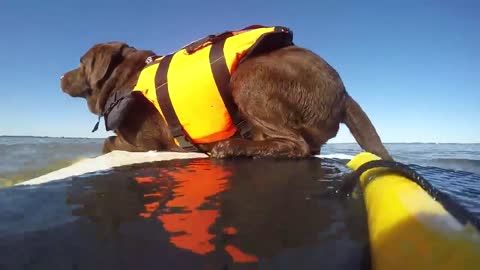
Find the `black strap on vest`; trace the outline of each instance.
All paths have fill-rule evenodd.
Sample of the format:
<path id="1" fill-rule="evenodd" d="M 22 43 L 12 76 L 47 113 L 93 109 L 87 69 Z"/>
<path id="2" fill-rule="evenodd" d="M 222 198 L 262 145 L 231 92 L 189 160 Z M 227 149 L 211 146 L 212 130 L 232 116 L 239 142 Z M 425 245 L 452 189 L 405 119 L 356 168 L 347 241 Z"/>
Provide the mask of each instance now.
<path id="1" fill-rule="evenodd" d="M 178 142 L 183 149 L 190 151 L 198 151 L 194 144 L 192 144 L 190 138 L 186 137 L 189 136 L 184 132 L 180 122 L 176 113 L 173 107 L 169 94 L 168 89 L 167 74 L 170 63 L 173 57 L 173 54 L 170 54 L 161 59 L 160 63 L 155 76 L 155 80 L 157 99 L 166 121 L 169 127 L 170 131 L 172 135 Z"/>
<path id="2" fill-rule="evenodd" d="M 230 30 L 219 34 L 208 36 L 185 47 L 187 53 L 192 53 L 206 45 L 212 44 L 209 56 L 210 65 L 215 82 L 226 108 L 232 119 L 232 121 L 239 131 L 239 135 L 246 138 L 250 136 L 250 127 L 246 121 L 241 117 L 237 106 L 234 102 L 230 87 L 230 81 L 231 77 L 227 63 L 224 54 L 224 46 L 227 38 L 233 34 Z M 199 151 L 192 142 L 188 135 L 183 129 L 170 99 L 168 91 L 167 74 L 168 70 L 173 54 L 161 58 L 155 77 L 155 82 L 157 89 L 157 99 L 170 129 L 172 135 L 179 143 L 182 148 L 191 151 Z M 283 27 L 276 27 L 274 32 L 264 34 L 247 52 L 241 61 L 260 54 L 294 44 L 292 41 L 293 36 L 291 31 L 287 28 Z M 242 30 L 254 29 L 262 26 L 255 25 Z"/>
<path id="3" fill-rule="evenodd" d="M 155 76 L 155 80 L 157 97 L 160 107 L 167 122 L 172 136 L 177 140 L 181 147 L 189 151 L 198 151 L 198 148 L 194 145 L 186 132 L 184 131 L 172 104 L 168 91 L 167 73 L 173 54 L 164 57 L 161 60 Z M 230 88 L 230 75 L 223 50 L 226 39 L 223 39 L 213 44 L 210 51 L 209 58 L 214 80 L 227 110 L 232 118 L 233 123 L 240 129 L 240 134 L 243 136 L 247 136 L 248 127 L 245 124 L 238 112 L 238 108 L 233 99 Z"/>
<path id="4" fill-rule="evenodd" d="M 209 57 L 212 71 L 215 82 L 222 98 L 225 106 L 238 130 L 241 137 L 247 138 L 251 135 L 250 132 L 251 128 L 245 120 L 241 117 L 237 106 L 234 101 L 230 87 L 230 82 L 231 76 L 224 55 L 224 47 L 227 37 L 231 36 L 233 32 L 225 32 L 219 35 L 209 36 L 208 41 L 212 42 L 212 45 Z M 293 34 L 291 30 L 285 27 L 277 26 L 273 32 L 263 34 L 248 50 L 239 63 L 241 63 L 248 58 L 288 46 L 293 45 Z M 260 25 L 252 25 L 241 30 L 246 30 L 264 27 Z M 195 48 L 199 47 L 199 44 L 194 44 L 190 47 Z"/>
<path id="5" fill-rule="evenodd" d="M 231 117 L 233 122 L 235 125 L 239 124 L 242 120 L 239 115 L 238 108 L 233 99 L 232 93 L 230 87 L 230 80 L 231 76 L 224 55 L 224 47 L 226 39 L 225 39 L 213 44 L 210 51 L 209 58 L 212 71 L 215 82 L 223 101 L 225 106 Z"/>

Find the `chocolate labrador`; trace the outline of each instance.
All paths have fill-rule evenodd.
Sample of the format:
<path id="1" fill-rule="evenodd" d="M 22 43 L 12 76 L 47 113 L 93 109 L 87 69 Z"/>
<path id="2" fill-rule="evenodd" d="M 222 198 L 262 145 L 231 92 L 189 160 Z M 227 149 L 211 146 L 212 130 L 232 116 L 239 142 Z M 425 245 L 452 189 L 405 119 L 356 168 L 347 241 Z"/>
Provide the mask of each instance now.
<path id="1" fill-rule="evenodd" d="M 382 143 L 373 125 L 365 113 L 346 91 L 339 74 L 323 59 L 311 51 L 292 44 L 288 46 L 248 58 L 239 64 L 236 70 L 231 76 L 229 84 L 233 99 L 242 117 L 251 129 L 248 136 L 234 136 L 217 142 L 196 145 L 197 149 L 216 158 L 243 156 L 250 157 L 301 158 L 320 153 L 320 147 L 337 134 L 340 123 L 345 123 L 361 147 L 385 159 L 392 159 Z M 120 42 L 110 42 L 95 45 L 81 57 L 79 67 L 64 74 L 61 80 L 61 89 L 72 97 L 81 97 L 87 100 L 89 110 L 94 114 L 102 116 L 108 99 L 115 93 L 122 94 L 133 89 L 146 62 L 154 53 L 149 50 L 139 50 Z M 106 138 L 103 149 L 104 153 L 114 150 L 135 151 L 187 151 L 176 144 L 166 122 L 151 102 L 144 98 L 137 97 L 122 120 L 120 125 L 114 129 L 116 136 Z"/>

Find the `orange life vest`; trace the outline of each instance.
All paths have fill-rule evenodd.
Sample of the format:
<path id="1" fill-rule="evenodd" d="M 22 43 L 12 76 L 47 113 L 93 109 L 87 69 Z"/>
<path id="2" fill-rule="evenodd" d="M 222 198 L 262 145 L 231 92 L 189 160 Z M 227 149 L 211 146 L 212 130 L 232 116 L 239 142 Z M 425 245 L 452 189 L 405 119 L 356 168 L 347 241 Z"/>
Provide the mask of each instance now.
<path id="1" fill-rule="evenodd" d="M 293 44 L 292 40 L 293 34 L 287 27 L 277 27 L 252 26 L 238 31 L 229 31 L 216 35 L 211 35 L 201 40 L 194 42 L 174 53 L 155 59 L 142 70 L 133 92 L 139 92 L 151 102 L 166 121 L 177 145 L 184 147 L 190 144 L 199 144 L 215 142 L 226 139 L 234 135 L 237 131 L 236 125 L 241 121 L 229 87 L 230 77 L 241 62 L 247 58 Z"/>

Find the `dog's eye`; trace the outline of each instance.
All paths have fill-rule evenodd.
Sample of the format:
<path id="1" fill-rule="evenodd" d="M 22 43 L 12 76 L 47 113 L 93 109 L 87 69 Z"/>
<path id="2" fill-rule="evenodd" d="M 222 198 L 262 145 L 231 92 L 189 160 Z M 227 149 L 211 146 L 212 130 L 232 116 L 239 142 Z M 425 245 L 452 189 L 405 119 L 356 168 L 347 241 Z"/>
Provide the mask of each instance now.
<path id="1" fill-rule="evenodd" d="M 84 57 L 81 57 L 80 60 L 80 64 L 82 64 L 83 66 L 84 62 Z"/>

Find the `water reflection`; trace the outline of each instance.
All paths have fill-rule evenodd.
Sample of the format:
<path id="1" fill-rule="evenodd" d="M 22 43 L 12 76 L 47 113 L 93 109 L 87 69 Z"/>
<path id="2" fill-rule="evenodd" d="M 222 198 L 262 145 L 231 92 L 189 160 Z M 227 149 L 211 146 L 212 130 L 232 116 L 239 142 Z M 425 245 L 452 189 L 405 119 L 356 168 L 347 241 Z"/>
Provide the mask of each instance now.
<path id="1" fill-rule="evenodd" d="M 366 228 L 357 225 L 365 222 L 357 202 L 337 200 L 329 195 L 340 172 L 336 167 L 321 164 L 320 159 L 298 160 L 251 160 L 217 161 L 209 159 L 168 161 L 120 168 L 110 174 L 74 181 L 68 195 L 67 203 L 74 206 L 73 215 L 84 216 L 96 224 L 98 235 L 103 241 L 116 237 L 122 224 L 136 222 L 160 222 L 164 231 L 150 231 L 151 234 L 167 233 L 169 243 L 177 248 L 208 257 L 215 261 L 226 260 L 235 263 L 258 263 L 297 250 L 306 248 L 320 253 L 341 241 L 361 243 L 362 248 L 367 239 Z M 343 248 L 335 245 L 334 252 Z"/>
<path id="2" fill-rule="evenodd" d="M 187 249 L 198 254 L 206 254 L 215 250 L 215 246 L 210 241 L 216 236 L 208 230 L 219 216 L 219 203 L 215 203 L 215 196 L 227 188 L 227 178 L 232 174 L 229 171 L 206 160 L 199 160 L 184 164 L 176 169 L 170 170 L 161 170 L 157 177 L 150 176 L 148 178 L 136 176 L 136 181 L 140 184 L 147 182 L 153 183 L 166 177 L 174 179 L 175 183 L 172 190 L 173 191 L 172 198 L 162 205 L 157 204 L 146 207 L 146 212 L 139 214 L 142 216 L 148 218 L 152 215 L 164 224 L 165 230 L 171 233 L 170 242 L 180 248 Z M 155 192 L 143 195 L 147 197 L 154 195 L 161 197 L 161 193 Z"/>

